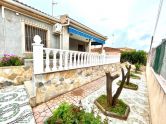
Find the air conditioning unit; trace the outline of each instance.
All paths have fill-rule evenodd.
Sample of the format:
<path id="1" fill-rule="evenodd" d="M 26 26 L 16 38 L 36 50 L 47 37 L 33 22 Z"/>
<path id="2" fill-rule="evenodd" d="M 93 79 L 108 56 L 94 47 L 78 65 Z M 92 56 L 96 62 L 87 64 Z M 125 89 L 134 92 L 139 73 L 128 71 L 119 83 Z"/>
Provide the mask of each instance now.
<path id="1" fill-rule="evenodd" d="M 62 27 L 63 26 L 59 23 L 56 23 L 53 27 L 53 33 L 61 33 Z"/>

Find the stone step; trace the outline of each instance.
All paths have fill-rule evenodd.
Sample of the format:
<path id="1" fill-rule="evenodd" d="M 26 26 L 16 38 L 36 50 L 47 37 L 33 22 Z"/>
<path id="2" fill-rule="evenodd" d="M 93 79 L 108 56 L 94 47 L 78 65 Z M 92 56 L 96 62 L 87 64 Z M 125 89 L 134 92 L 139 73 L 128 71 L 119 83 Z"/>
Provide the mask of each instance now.
<path id="1" fill-rule="evenodd" d="M 30 81 L 24 81 L 24 85 L 26 90 L 29 97 L 29 102 L 32 107 L 36 105 L 36 97 L 33 90 L 34 90 L 33 87 L 34 89 L 33 85 L 32 80 Z"/>
<path id="2" fill-rule="evenodd" d="M 3 77 L 0 77 L 0 89 L 2 89 L 6 88 L 10 86 L 13 86 L 14 82 L 13 84 L 13 81 Z"/>
<path id="3" fill-rule="evenodd" d="M 0 108 L 1 112 L 0 119 L 0 124 L 8 124 L 6 123 L 15 124 L 19 124 L 23 123 L 30 124 L 35 124 L 35 118 L 34 120 L 32 109 L 28 102 L 29 102 L 29 98 L 23 84 L 18 86 L 9 86 L 0 90 Z"/>

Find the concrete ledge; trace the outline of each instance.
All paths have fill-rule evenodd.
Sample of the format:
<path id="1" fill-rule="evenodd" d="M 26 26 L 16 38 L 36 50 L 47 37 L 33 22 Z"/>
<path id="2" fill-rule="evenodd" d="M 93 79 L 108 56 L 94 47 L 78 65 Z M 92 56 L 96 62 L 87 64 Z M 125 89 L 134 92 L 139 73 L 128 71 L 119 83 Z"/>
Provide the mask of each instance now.
<path id="1" fill-rule="evenodd" d="M 165 124 L 166 122 L 166 117 L 165 119 L 166 113 L 165 115 L 166 111 L 166 91 L 165 93 L 166 87 L 165 88 L 166 84 L 166 80 L 165 82 L 162 77 L 155 73 L 152 68 L 148 65 L 147 64 L 146 71 L 147 82 L 148 88 L 149 98 L 150 106 L 151 116 L 152 124 Z"/>

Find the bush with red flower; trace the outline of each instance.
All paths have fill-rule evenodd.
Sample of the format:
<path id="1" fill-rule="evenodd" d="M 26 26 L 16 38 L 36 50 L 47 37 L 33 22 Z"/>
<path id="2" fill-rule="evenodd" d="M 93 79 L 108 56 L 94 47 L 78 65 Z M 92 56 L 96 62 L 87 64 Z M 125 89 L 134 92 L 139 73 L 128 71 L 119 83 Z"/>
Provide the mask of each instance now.
<path id="1" fill-rule="evenodd" d="M 0 60 L 0 67 L 5 66 L 19 66 L 24 64 L 23 59 L 15 55 L 11 54 L 4 54 L 4 55 Z"/>

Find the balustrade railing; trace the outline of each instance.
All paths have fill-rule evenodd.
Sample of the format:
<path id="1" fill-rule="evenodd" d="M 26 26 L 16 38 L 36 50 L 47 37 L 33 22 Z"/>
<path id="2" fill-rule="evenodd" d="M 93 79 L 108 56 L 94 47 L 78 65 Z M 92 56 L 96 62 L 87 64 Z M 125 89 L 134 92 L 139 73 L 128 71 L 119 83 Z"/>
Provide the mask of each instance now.
<path id="1" fill-rule="evenodd" d="M 34 70 L 34 74 L 37 74 L 46 73 L 59 71 L 72 69 L 79 68 L 94 66 L 100 65 L 113 63 L 120 62 L 120 55 L 109 55 L 93 53 L 85 52 L 74 51 L 57 49 L 45 48 L 44 49 L 42 44 L 40 44 L 40 37 L 36 36 L 36 38 L 34 38 L 35 43 L 33 43 L 33 52 Z"/>

